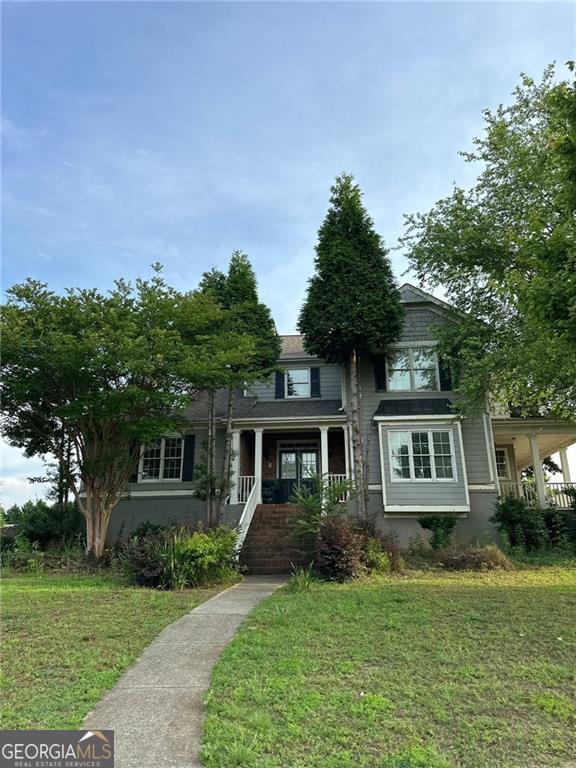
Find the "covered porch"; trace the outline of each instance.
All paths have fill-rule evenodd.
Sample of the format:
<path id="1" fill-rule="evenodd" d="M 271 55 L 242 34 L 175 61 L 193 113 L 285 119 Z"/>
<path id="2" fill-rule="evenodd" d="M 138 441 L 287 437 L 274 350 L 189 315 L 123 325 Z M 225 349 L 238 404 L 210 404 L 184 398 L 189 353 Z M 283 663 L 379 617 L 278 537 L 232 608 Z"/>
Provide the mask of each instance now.
<path id="1" fill-rule="evenodd" d="M 233 460 L 232 465 L 232 485 L 230 497 L 230 504 L 246 504 L 249 499 L 254 503 L 280 504 L 289 502 L 295 489 L 311 483 L 313 477 L 322 476 L 330 483 L 338 483 L 350 478 L 350 440 L 347 426 L 344 417 L 319 423 L 293 420 L 289 423 L 274 422 L 264 425 L 235 425 L 232 435 Z"/>
<path id="2" fill-rule="evenodd" d="M 572 476 L 567 452 L 569 447 L 576 442 L 576 427 L 572 424 L 550 421 L 543 419 L 523 419 L 502 417 L 492 420 L 498 486 L 501 496 L 514 496 L 523 498 L 531 505 L 543 507 L 548 506 L 564 510 L 573 509 L 573 495 L 576 491 L 576 478 Z M 543 458 L 559 454 L 559 461 L 562 472 L 562 481 L 554 479 L 550 481 L 546 478 L 542 466 Z M 534 476 L 530 480 L 522 479 L 522 471 L 531 466 L 534 470 Z"/>

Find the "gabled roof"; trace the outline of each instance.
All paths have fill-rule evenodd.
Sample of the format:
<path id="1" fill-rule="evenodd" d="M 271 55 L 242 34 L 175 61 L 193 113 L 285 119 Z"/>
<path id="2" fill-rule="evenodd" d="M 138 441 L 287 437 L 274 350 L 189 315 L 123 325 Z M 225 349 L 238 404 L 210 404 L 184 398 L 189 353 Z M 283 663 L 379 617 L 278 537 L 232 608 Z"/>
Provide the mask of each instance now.
<path id="1" fill-rule="evenodd" d="M 415 286 L 409 283 L 404 283 L 399 289 L 402 303 L 407 305 L 411 304 L 432 303 L 453 313 L 463 314 L 457 308 L 450 304 Z"/>
<path id="2" fill-rule="evenodd" d="M 298 334 L 294 334 L 290 335 L 281 335 L 281 352 L 280 359 L 297 359 L 314 358 L 304 350 L 303 341 L 303 336 Z"/>

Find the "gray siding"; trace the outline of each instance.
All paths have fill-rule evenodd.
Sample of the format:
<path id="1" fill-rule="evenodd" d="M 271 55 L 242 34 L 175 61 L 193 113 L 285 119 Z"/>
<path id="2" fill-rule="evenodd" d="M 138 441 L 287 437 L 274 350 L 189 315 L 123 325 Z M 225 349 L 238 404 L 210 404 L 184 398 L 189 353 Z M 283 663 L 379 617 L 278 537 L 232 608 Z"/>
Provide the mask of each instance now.
<path id="1" fill-rule="evenodd" d="M 482 417 L 475 420 L 467 419 L 462 420 L 462 434 L 467 471 L 468 481 L 471 484 L 487 484 L 493 481 L 490 475 L 490 459 L 488 453 L 488 449 L 491 444 L 489 439 L 487 442 L 486 427 L 485 421 Z"/>
<path id="2" fill-rule="evenodd" d="M 403 331 L 399 341 L 403 342 L 422 341 L 429 341 L 436 339 L 435 326 L 442 325 L 447 322 L 439 313 L 425 308 L 415 308 L 405 307 L 405 321 Z"/>
<path id="3" fill-rule="evenodd" d="M 320 369 L 320 387 L 321 397 L 312 399 L 340 400 L 342 395 L 341 388 L 341 371 L 340 366 L 327 364 L 319 361 L 313 361 L 305 363 L 296 361 L 292 363 L 285 361 L 280 361 L 279 367 L 284 369 L 291 368 L 307 368 L 316 367 Z M 257 397 L 261 401 L 271 401 L 275 400 L 275 377 L 273 376 L 265 381 L 251 385 L 249 393 Z"/>
<path id="4" fill-rule="evenodd" d="M 146 522 L 167 526 L 178 523 L 193 525 L 206 522 L 205 503 L 193 497 L 171 497 L 153 497 L 149 498 L 133 497 L 120 500 L 112 513 L 107 538 L 109 544 L 125 538 L 136 528 Z"/>

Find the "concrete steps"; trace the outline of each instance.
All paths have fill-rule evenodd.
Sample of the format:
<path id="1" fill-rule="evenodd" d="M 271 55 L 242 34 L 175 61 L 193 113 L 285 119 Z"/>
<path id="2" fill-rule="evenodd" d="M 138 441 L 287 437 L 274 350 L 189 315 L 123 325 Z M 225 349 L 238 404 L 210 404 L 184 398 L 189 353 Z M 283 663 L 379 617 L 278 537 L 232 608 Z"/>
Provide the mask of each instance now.
<path id="1" fill-rule="evenodd" d="M 308 565 L 310 557 L 298 549 L 297 541 L 293 538 L 294 520 L 298 512 L 294 506 L 287 504 L 262 504 L 257 506 L 241 552 L 240 559 L 241 564 L 245 566 L 250 574 L 281 574 L 290 573 L 295 567 Z"/>

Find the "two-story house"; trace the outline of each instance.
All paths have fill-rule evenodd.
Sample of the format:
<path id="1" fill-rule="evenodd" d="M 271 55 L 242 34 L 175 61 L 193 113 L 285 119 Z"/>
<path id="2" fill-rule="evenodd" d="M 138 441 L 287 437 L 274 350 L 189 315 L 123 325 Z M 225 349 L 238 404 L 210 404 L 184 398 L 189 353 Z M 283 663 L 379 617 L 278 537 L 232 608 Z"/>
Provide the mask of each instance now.
<path id="1" fill-rule="evenodd" d="M 403 335 L 386 359 L 362 359 L 360 367 L 364 432 L 368 444 L 369 506 L 381 529 L 396 532 L 402 542 L 423 535 L 416 518 L 424 514 L 449 513 L 459 516 L 458 537 L 490 539 L 494 533 L 489 520 L 499 493 L 526 494 L 530 501 L 566 507 L 571 503 L 564 491 L 571 481 L 565 448 L 576 441 L 576 425 L 552 420 L 515 418 L 506 412 L 492 413 L 488 405 L 474 418 L 459 418 L 451 406 L 454 399 L 449 376 L 437 359 L 434 326 L 455 320 L 455 312 L 448 304 L 407 283 L 400 290 L 406 313 Z M 265 527 L 267 510 L 277 526 L 278 506 L 289 502 L 294 489 L 312 475 L 322 474 L 332 481 L 353 477 L 347 411 L 350 397 L 343 369 L 306 354 L 301 335 L 282 336 L 282 351 L 276 376 L 236 395 L 233 423 L 233 484 L 224 520 L 240 527 L 244 538 L 258 508 L 259 528 Z M 145 521 L 167 523 L 175 521 L 200 522 L 205 519 L 205 504 L 195 497 L 191 480 L 206 436 L 206 402 L 199 397 L 186 412 L 188 427 L 182 436 L 165 437 L 143 451 L 137 475 L 112 516 L 110 538 L 126 532 Z M 560 452 L 564 483 L 546 484 L 541 470 L 541 458 Z M 222 464 L 225 428 L 226 392 L 215 398 L 218 421 L 217 460 Z M 535 466 L 535 485 L 521 484 L 520 472 L 528 465 Z"/>

